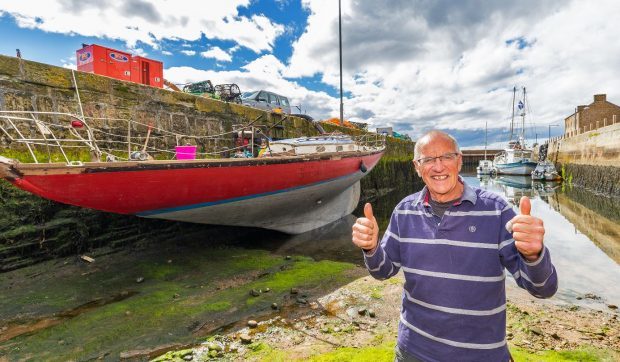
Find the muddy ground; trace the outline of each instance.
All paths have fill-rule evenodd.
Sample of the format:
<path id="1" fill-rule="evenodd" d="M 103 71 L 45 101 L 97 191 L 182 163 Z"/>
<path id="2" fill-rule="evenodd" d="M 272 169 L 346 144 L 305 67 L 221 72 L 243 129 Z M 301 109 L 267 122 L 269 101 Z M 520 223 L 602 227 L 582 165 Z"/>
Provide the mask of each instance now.
<path id="1" fill-rule="evenodd" d="M 403 279 L 402 274 L 383 283 L 368 276 L 360 278 L 318 299 L 310 299 L 305 303 L 298 303 L 295 314 L 288 311 L 286 317 L 278 316 L 257 322 L 255 326 L 248 318 L 249 326 L 223 334 L 213 336 L 199 347 L 171 352 L 159 357 L 157 361 L 176 360 L 231 360 L 270 361 L 279 360 L 356 361 L 360 360 L 389 361 L 393 359 L 393 347 L 395 343 Z M 601 310 L 580 307 L 555 300 L 538 300 L 509 281 L 507 286 L 508 300 L 508 313 L 507 337 L 511 351 L 516 361 L 620 361 L 620 323 L 617 309 L 604 303 L 592 294 L 577 298 L 591 299 L 593 307 Z"/>
<path id="2" fill-rule="evenodd" d="M 77 256 L 63 258 L 0 274 L 0 361 L 69 361 L 224 360 L 277 361 L 300 360 L 331 361 L 392 361 L 402 289 L 402 275 L 382 282 L 371 278 L 361 263 L 361 257 L 348 240 L 310 235 L 300 239 L 280 241 L 273 235 L 262 235 L 267 242 L 257 249 L 223 240 L 208 240 L 200 233 L 172 242 L 117 251 L 102 249 L 89 255 L 94 261 L 85 260 Z M 617 309 L 613 309 L 595 295 L 576 296 L 573 302 L 562 302 L 557 298 L 537 300 L 518 288 L 508 279 L 508 340 L 516 361 L 620 361 L 620 328 Z M 248 231 L 247 235 L 233 235 L 235 240 L 251 239 L 257 231 Z M 310 253 L 310 246 L 322 252 Z"/>

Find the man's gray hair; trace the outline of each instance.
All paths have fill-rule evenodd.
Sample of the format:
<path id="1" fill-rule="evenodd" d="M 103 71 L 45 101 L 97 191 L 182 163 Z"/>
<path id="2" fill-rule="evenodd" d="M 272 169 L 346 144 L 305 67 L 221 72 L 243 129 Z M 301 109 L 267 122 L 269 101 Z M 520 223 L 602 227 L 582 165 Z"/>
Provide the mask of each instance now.
<path id="1" fill-rule="evenodd" d="M 422 148 L 430 142 L 430 140 L 436 137 L 442 137 L 448 140 L 453 144 L 455 152 L 460 153 L 460 148 L 456 139 L 447 133 L 442 131 L 437 130 L 433 130 L 428 132 L 418 139 L 415 144 L 414 151 L 414 160 L 418 160 L 421 156 Z"/>

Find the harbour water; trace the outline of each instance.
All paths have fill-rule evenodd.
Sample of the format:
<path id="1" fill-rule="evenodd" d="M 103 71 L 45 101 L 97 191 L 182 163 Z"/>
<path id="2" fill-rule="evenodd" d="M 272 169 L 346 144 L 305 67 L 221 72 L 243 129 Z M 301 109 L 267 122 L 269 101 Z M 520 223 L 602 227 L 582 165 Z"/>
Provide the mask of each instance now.
<path id="1" fill-rule="evenodd" d="M 518 202 L 522 196 L 528 196 L 532 202 L 531 214 L 542 219 L 546 228 L 545 243 L 550 251 L 559 276 L 559 289 L 553 299 L 559 303 L 567 303 L 605 310 L 608 304 L 620 305 L 620 231 L 620 205 L 607 197 L 599 195 L 561 183 L 546 183 L 532 181 L 531 177 L 521 176 L 477 177 L 473 171 L 462 173 L 464 180 L 471 185 L 495 192 L 509 201 L 518 213 Z M 352 216 L 349 221 L 328 232 L 317 230 L 314 234 L 323 235 L 324 241 L 313 240 L 311 249 L 317 249 L 312 255 L 319 258 L 323 254 L 359 264 L 362 256 L 359 251 L 350 246 L 350 225 L 356 220 Z M 398 190 L 372 202 L 373 210 L 383 231 L 386 227 L 393 208 L 409 192 Z M 313 239 L 303 236 L 299 236 L 284 244 L 283 248 L 289 248 L 295 244 L 294 251 L 302 253 L 310 246 L 305 243 L 296 244 L 294 239 Z M 363 204 L 360 204 L 354 213 L 361 216 Z M 515 283 L 509 274 L 509 283 Z"/>

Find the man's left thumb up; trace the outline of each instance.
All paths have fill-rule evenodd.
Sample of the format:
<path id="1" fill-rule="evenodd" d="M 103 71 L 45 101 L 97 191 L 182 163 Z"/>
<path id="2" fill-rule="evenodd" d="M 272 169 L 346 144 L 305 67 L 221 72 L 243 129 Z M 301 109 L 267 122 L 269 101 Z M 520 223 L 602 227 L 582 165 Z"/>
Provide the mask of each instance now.
<path id="1" fill-rule="evenodd" d="M 521 197 L 519 207 L 521 216 L 522 215 L 530 215 L 531 211 L 531 204 L 530 200 L 527 196 L 523 196 Z"/>

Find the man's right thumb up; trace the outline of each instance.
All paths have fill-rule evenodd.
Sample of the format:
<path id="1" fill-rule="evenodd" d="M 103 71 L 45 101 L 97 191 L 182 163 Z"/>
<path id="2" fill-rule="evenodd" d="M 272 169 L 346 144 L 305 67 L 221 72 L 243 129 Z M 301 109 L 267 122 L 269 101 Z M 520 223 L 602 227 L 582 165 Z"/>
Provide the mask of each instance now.
<path id="1" fill-rule="evenodd" d="M 364 207 L 364 216 L 368 219 L 374 222 L 375 221 L 373 213 L 372 205 L 370 203 L 366 203 Z"/>

